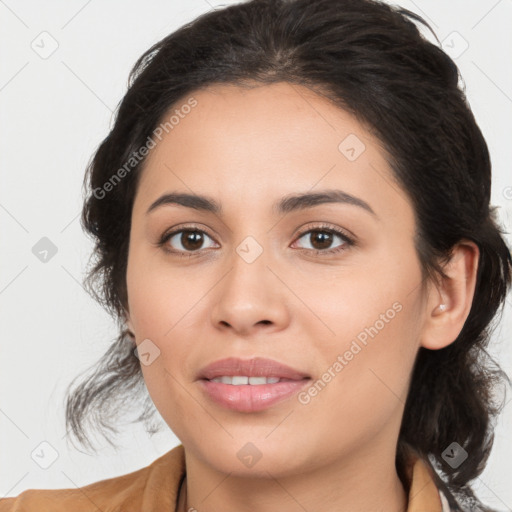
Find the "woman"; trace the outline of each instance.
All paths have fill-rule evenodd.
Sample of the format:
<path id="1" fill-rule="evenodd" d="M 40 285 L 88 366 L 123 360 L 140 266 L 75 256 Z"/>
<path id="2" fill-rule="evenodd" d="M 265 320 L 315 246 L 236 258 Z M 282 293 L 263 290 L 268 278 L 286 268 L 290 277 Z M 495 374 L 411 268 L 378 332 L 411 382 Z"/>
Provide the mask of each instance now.
<path id="1" fill-rule="evenodd" d="M 70 393 L 66 410 L 70 428 L 83 444 L 89 443 L 85 425 L 91 414 L 105 430 L 115 425 L 115 413 L 133 401 L 134 391 L 147 388 L 149 395 L 140 418 L 149 424 L 155 408 L 182 443 L 144 469 L 77 489 L 29 490 L 0 502 L 0 511 L 40 510 L 243 510 L 406 511 L 491 510 L 477 500 L 468 483 L 482 473 L 492 445 L 493 424 L 501 405 L 492 400 L 494 388 L 508 377 L 485 360 L 491 322 L 504 302 L 511 280 L 512 259 L 490 203 L 491 172 L 488 148 L 458 85 L 458 68 L 444 52 L 420 36 L 414 14 L 369 0 L 252 1 L 206 13 L 159 42 L 138 60 L 112 130 L 93 157 L 87 175 L 88 196 L 83 209 L 82 224 L 96 242 L 96 260 L 88 279 L 92 292 L 120 320 L 120 336 L 98 364 L 96 373 Z"/>

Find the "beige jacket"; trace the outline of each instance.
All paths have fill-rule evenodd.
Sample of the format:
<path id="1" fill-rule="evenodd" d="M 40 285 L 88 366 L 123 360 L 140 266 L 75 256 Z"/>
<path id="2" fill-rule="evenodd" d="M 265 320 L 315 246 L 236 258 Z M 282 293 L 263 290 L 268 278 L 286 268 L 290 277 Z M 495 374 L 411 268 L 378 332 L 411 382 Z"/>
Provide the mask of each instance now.
<path id="1" fill-rule="evenodd" d="M 180 484 L 185 475 L 185 467 L 184 446 L 180 444 L 172 449 L 149 465 L 136 471 L 120 476 L 99 481 L 79 488 L 65 489 L 31 489 L 23 491 L 16 497 L 0 499 L 0 512 L 174 512 Z M 411 455 L 408 471 L 410 488 L 408 494 L 408 505 L 407 512 L 449 512 L 448 502 L 441 491 L 436 487 L 431 468 L 420 458 Z"/>

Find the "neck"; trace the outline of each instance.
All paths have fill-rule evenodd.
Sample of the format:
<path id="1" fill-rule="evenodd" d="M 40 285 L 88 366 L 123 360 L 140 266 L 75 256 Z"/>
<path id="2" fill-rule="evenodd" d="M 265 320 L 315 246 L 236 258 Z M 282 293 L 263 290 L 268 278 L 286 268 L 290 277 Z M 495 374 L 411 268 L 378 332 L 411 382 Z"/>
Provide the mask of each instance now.
<path id="1" fill-rule="evenodd" d="M 276 510 L 283 512 L 295 512 L 301 510 L 321 510 L 325 512 L 364 512 L 382 510 L 397 512 L 407 512 L 408 496 L 396 471 L 394 453 L 384 459 L 370 453 L 365 457 L 359 451 L 356 456 L 349 457 L 331 464 L 317 467 L 312 471 L 291 475 L 272 475 L 267 471 L 267 477 L 239 476 L 232 472 L 227 475 L 205 465 L 203 461 L 187 454 L 187 474 L 181 487 L 177 511 L 182 512 L 192 511 L 209 512 L 220 510 L 224 512 L 268 512 Z"/>

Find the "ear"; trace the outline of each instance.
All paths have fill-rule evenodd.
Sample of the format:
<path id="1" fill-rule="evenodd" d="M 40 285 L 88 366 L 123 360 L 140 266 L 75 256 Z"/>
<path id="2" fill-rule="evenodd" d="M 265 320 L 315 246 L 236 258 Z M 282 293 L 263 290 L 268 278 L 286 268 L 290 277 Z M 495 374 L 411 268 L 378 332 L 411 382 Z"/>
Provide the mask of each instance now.
<path id="1" fill-rule="evenodd" d="M 421 337 L 421 346 L 433 350 L 441 349 L 451 344 L 461 332 L 470 310 L 475 290 L 479 258 L 480 253 L 477 245 L 472 241 L 464 239 L 454 246 L 450 260 L 443 269 L 447 275 L 446 279 L 440 276 L 441 282 L 430 286 L 425 314 L 425 320 Z"/>

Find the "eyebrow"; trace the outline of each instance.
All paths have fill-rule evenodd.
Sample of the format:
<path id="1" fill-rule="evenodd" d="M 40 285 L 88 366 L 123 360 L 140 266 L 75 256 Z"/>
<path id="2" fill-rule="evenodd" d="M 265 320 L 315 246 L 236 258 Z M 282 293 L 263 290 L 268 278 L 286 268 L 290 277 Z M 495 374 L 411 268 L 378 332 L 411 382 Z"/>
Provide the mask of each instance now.
<path id="1" fill-rule="evenodd" d="M 313 193 L 308 192 L 290 195 L 286 196 L 279 201 L 273 204 L 273 210 L 280 214 L 284 214 L 313 207 L 321 204 L 338 203 L 346 204 L 356 206 L 361 208 L 378 218 L 376 214 L 369 204 L 362 199 L 340 190 L 326 190 Z M 157 199 L 151 204 L 146 213 L 147 214 L 164 205 L 177 205 L 201 211 L 222 215 L 222 207 L 217 201 L 210 197 L 202 195 L 170 192 L 163 195 Z"/>

